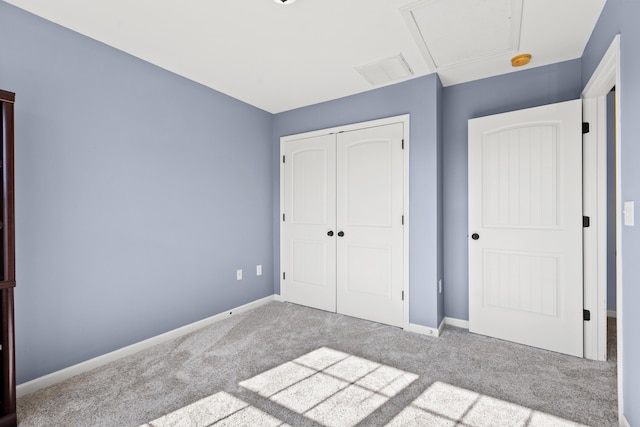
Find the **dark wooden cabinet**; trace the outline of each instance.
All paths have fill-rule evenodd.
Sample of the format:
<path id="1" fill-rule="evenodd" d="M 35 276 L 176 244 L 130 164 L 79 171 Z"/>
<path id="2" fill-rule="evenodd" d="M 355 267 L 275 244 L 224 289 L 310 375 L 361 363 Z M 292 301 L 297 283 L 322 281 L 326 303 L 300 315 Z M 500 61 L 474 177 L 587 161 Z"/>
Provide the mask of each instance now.
<path id="1" fill-rule="evenodd" d="M 0 292 L 0 324 L 1 330 L 0 347 L 0 427 L 11 426 L 16 426 L 17 422 L 16 413 L 16 394 L 14 332 L 14 289 L 16 285 L 15 276 L 15 244 L 14 199 L 14 110 L 15 94 L 0 90 L 0 135 L 2 140 L 0 164 Z"/>

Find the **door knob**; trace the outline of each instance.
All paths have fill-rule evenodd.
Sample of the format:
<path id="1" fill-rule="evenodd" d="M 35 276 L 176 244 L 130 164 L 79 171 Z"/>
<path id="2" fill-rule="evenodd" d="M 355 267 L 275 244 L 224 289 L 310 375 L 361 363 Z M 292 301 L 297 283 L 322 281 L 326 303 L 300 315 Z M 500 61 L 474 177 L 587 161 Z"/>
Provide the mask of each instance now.
<path id="1" fill-rule="evenodd" d="M 345 233 L 343 231 L 339 231 L 341 232 L 338 232 L 338 236 L 341 237 L 343 237 Z"/>
<path id="2" fill-rule="evenodd" d="M 331 237 L 332 236 L 334 235 L 334 232 L 332 231 L 330 231 L 326 234 Z"/>
<path id="3" fill-rule="evenodd" d="M 480 234 L 474 233 L 473 233 L 471 237 L 472 237 L 473 240 L 478 240 L 480 236 L 478 235 Z"/>

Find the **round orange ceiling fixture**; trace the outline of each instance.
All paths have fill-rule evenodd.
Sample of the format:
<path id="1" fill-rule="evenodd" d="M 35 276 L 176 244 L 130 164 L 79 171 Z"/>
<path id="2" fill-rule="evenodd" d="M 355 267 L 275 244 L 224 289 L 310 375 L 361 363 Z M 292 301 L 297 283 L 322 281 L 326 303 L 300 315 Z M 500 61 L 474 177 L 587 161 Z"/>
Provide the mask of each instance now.
<path id="1" fill-rule="evenodd" d="M 512 58 L 511 59 L 511 63 L 513 67 L 518 67 L 526 65 L 530 62 L 531 58 L 531 54 L 525 54 L 527 53 L 523 54 L 517 55 Z"/>

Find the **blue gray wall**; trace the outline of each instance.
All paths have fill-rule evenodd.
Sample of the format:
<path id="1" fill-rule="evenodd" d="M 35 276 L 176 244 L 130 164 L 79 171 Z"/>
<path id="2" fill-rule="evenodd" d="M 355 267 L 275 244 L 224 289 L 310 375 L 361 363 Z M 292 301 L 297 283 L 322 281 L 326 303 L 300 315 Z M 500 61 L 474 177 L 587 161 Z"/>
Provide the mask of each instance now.
<path id="1" fill-rule="evenodd" d="M 410 113 L 410 186 L 409 190 L 410 218 L 410 322 L 436 328 L 443 314 L 438 312 L 437 282 L 438 278 L 438 263 L 441 258 L 437 239 L 439 211 L 438 200 L 439 149 L 441 145 L 438 127 L 438 94 L 441 89 L 439 78 L 435 75 L 428 75 L 420 78 L 332 101 L 277 114 L 274 119 L 273 140 L 274 256 L 276 293 L 279 293 L 279 200 L 279 185 L 280 137 L 315 130 Z"/>
<path id="2" fill-rule="evenodd" d="M 617 95 L 620 99 L 620 109 L 617 113 L 617 118 L 620 122 L 621 189 L 622 201 L 635 201 L 640 204 L 640 145 L 637 140 L 640 133 L 640 57 L 640 27 L 637 23 L 637 19 L 640 15 L 640 2 L 636 0 L 608 0 L 583 55 L 583 67 L 582 72 L 583 84 L 587 83 L 616 34 L 621 34 L 620 81 L 617 86 Z M 640 323 L 640 264 L 638 260 L 640 252 L 640 224 L 632 227 L 622 225 L 622 234 L 621 251 L 618 255 L 622 257 L 622 307 L 617 310 L 622 312 L 622 377 L 624 414 L 631 426 L 640 426 L 640 340 L 638 330 Z M 636 224 L 640 223 L 636 213 Z M 623 209 L 619 206 L 619 213 Z"/>
<path id="3" fill-rule="evenodd" d="M 444 202 L 444 251 L 445 303 L 444 312 L 447 317 L 468 320 L 468 190 L 467 121 L 473 118 L 527 108 L 579 98 L 581 91 L 581 64 L 579 59 L 457 85 L 444 88 L 443 104 L 444 130 L 443 188 Z"/>
<path id="4" fill-rule="evenodd" d="M 180 77 L 8 5 L 0 1 L 0 88 L 16 92 L 16 176 L 17 252 L 16 331 L 18 384 L 237 306 L 273 294 L 272 248 L 272 115 Z M 235 269 L 245 268 L 244 281 L 235 281 Z M 263 264 L 264 276 L 255 277 L 255 265 Z"/>

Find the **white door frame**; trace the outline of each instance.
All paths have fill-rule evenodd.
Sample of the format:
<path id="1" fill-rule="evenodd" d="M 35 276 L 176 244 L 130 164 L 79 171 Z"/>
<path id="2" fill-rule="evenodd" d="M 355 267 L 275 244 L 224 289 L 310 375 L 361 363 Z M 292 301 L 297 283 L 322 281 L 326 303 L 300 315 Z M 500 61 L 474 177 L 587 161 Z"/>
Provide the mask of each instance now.
<path id="1" fill-rule="evenodd" d="M 405 114 L 397 116 L 340 126 L 292 135 L 284 136 L 280 138 L 280 151 L 282 154 L 284 144 L 292 140 L 296 140 L 330 134 L 334 134 L 366 128 L 381 126 L 396 123 L 403 123 L 403 136 L 404 144 L 403 157 L 404 165 L 403 189 L 404 193 L 403 200 L 404 219 L 403 238 L 404 242 L 403 253 L 403 289 L 404 293 L 403 312 L 403 329 L 409 330 L 409 300 L 410 296 L 409 287 L 409 226 L 410 222 L 409 213 L 409 153 L 410 143 L 409 139 L 410 131 L 410 114 Z M 285 209 L 284 202 L 284 163 L 280 161 L 280 252 L 280 266 L 282 272 L 284 256 L 283 250 L 284 234 L 284 227 L 282 227 L 282 215 Z M 281 275 L 280 280 L 281 289 L 284 284 Z"/>
<path id="2" fill-rule="evenodd" d="M 584 138 L 585 150 L 584 157 L 585 195 L 584 214 L 592 217 L 592 227 L 585 229 L 585 266 L 592 265 L 588 275 L 585 269 L 585 308 L 591 311 L 591 322 L 585 322 L 585 358 L 606 361 L 607 339 L 606 327 L 607 317 L 606 293 L 607 289 L 606 261 L 607 243 L 606 222 L 606 190 L 607 170 L 606 166 L 607 126 L 606 96 L 615 85 L 616 91 L 615 174 L 616 189 L 615 202 L 615 216 L 619 218 L 621 202 L 621 172 L 620 168 L 621 152 L 620 147 L 621 136 L 620 127 L 622 91 L 620 85 L 620 35 L 616 35 L 607 51 L 581 94 L 583 101 L 583 120 L 590 123 L 590 131 Z M 616 223 L 616 281 L 618 396 L 619 418 L 623 419 L 622 359 L 623 355 L 622 328 L 622 256 L 621 235 L 622 225 L 619 219 Z"/>

